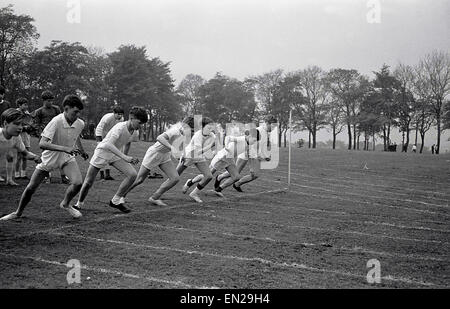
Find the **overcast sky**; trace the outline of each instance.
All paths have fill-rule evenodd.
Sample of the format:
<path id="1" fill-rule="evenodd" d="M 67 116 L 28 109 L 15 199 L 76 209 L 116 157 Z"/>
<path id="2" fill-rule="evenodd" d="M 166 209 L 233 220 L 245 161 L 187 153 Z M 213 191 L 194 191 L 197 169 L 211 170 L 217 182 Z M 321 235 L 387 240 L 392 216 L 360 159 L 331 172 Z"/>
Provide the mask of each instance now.
<path id="1" fill-rule="evenodd" d="M 0 0 L 0 7 L 13 3 L 17 13 L 28 14 L 35 18 L 35 23 L 40 34 L 39 47 L 45 46 L 55 39 L 103 47 L 107 53 L 124 44 L 145 45 L 150 56 L 171 62 L 172 75 L 177 84 L 187 74 L 194 73 L 209 79 L 218 71 L 238 79 L 280 68 L 289 71 L 300 69 L 310 65 L 318 65 L 326 69 L 337 67 L 356 69 L 372 78 L 371 72 L 380 68 L 384 62 L 394 67 L 399 61 L 413 65 L 425 54 L 435 49 L 450 51 L 450 0 L 380 0 L 381 14 L 380 23 L 368 23 L 367 16 L 370 10 L 367 0 L 80 0 L 81 16 L 80 23 L 69 23 L 67 16 L 74 0 Z"/>
<path id="2" fill-rule="evenodd" d="M 173 75 L 178 83 L 186 74 L 195 73 L 210 79 L 218 70 L 229 76 L 241 79 L 247 76 L 276 69 L 295 70 L 314 64 L 327 69 L 335 67 L 354 68 L 368 75 L 385 63 L 395 66 L 398 61 L 414 64 L 424 54 L 434 49 L 449 50 L 450 42 L 450 0 L 391 0 L 379 1 L 381 8 L 381 23 L 367 23 L 368 0 L 125 0 L 81 0 L 81 23 L 71 23 L 67 21 L 71 0 L 0 0 L 1 6 L 12 3 L 18 13 L 25 13 L 34 17 L 38 31 L 41 35 L 38 43 L 41 48 L 52 40 L 79 41 L 87 45 L 102 46 L 107 52 L 112 51 L 122 44 L 146 45 L 150 56 L 158 56 L 164 61 L 170 61 Z"/>

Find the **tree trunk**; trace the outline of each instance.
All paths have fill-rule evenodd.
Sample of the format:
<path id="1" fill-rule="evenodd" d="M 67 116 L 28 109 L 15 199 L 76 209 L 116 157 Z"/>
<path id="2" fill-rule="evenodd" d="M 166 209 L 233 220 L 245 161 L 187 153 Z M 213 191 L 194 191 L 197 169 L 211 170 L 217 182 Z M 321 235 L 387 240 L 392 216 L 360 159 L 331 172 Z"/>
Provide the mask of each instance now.
<path id="1" fill-rule="evenodd" d="M 313 144 L 312 148 L 315 149 L 316 147 L 316 141 L 317 127 L 315 123 L 313 126 L 312 139 L 313 137 Z"/>
<path id="2" fill-rule="evenodd" d="M 409 151 L 408 150 L 410 139 L 410 133 L 409 122 L 408 125 L 406 133 L 406 137 L 405 152 Z"/>
<path id="3" fill-rule="evenodd" d="M 357 149 L 356 148 L 357 137 L 356 128 L 356 124 L 353 124 L 353 150 Z"/>
<path id="4" fill-rule="evenodd" d="M 436 115 L 437 127 L 437 144 L 435 150 L 435 154 L 439 154 L 440 145 L 441 135 L 441 127 L 440 114 L 438 114 Z"/>
<path id="5" fill-rule="evenodd" d="M 360 144 L 359 146 L 360 142 L 360 134 L 358 131 L 357 144 L 357 150 L 360 150 Z"/>
<path id="6" fill-rule="evenodd" d="M 348 139 L 349 140 L 348 145 L 348 150 L 351 150 L 352 148 L 352 139 L 351 126 L 350 122 L 347 122 Z"/>
<path id="7" fill-rule="evenodd" d="M 309 131 L 308 146 L 309 150 L 311 147 L 311 130 L 307 130 Z"/>
<path id="8" fill-rule="evenodd" d="M 278 147 L 281 148 L 282 138 L 282 132 L 281 127 L 280 125 L 280 129 L 278 133 Z"/>
<path id="9" fill-rule="evenodd" d="M 415 144 L 417 147 L 418 137 L 418 128 L 419 124 L 418 126 L 418 121 L 416 122 L 415 137 Z"/>
<path id="10" fill-rule="evenodd" d="M 336 146 L 336 134 L 337 136 L 336 132 L 336 128 L 337 127 L 333 126 L 333 148 L 331 149 L 335 150 Z"/>
<path id="11" fill-rule="evenodd" d="M 375 133 L 373 130 L 372 134 L 373 132 L 372 138 L 373 136 L 373 151 L 377 150 L 376 149 L 376 144 Z"/>
<path id="12" fill-rule="evenodd" d="M 420 133 L 421 138 L 422 142 L 420 150 L 420 154 L 421 153 L 423 152 L 424 145 L 425 133 Z"/>
<path id="13" fill-rule="evenodd" d="M 286 148 L 287 142 L 287 129 L 288 128 L 284 129 L 284 148 Z"/>

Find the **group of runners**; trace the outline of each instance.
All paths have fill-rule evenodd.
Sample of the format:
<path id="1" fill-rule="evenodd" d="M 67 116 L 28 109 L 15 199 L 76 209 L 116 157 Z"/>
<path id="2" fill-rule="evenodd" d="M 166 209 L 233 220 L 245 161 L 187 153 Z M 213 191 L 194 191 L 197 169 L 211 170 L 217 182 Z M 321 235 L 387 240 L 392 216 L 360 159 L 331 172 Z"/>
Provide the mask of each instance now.
<path id="1" fill-rule="evenodd" d="M 97 145 L 91 157 L 86 153 L 81 141 L 81 135 L 85 125 L 80 115 L 84 107 L 83 101 L 77 95 L 67 95 L 62 102 L 63 111 L 51 103 L 53 96 L 50 92 L 44 92 L 42 96 L 44 103 L 42 108 L 31 114 L 27 110 L 27 100 L 23 98 L 17 100 L 17 108 L 6 107 L 1 114 L 0 143 L 0 156 L 6 156 L 7 166 L 7 184 L 15 185 L 12 171 L 15 167 L 15 178 L 26 178 L 26 160 L 34 160 L 37 164 L 28 184 L 21 196 L 17 210 L 0 218 L 0 222 L 21 217 L 25 208 L 41 183 L 48 179 L 51 172 L 60 169 L 63 181 L 69 185 L 59 206 L 75 218 L 82 218 L 82 210 L 87 208 L 86 199 L 99 173 L 101 179 L 112 180 L 109 167 L 113 167 L 125 175 L 115 193 L 109 201 L 109 206 L 127 214 L 131 211 L 127 204 L 126 198 L 135 188 L 143 183 L 158 167 L 167 178 L 148 199 L 149 203 L 159 206 L 167 206 L 162 200 L 162 195 L 177 185 L 182 174 L 191 166 L 195 166 L 199 173 L 185 182 L 181 190 L 197 203 L 203 203 L 201 193 L 210 182 L 214 180 L 214 187 L 211 191 L 219 197 L 223 197 L 223 190 L 232 186 L 237 192 L 243 192 L 242 186 L 258 178 L 262 162 L 271 160 L 269 149 L 272 124 L 277 120 L 270 116 L 258 127 L 251 124 L 244 125 L 239 129 L 225 130 L 208 117 L 187 116 L 181 121 L 169 127 L 165 132 L 158 136 L 155 143 L 148 148 L 137 172 L 134 166 L 140 162 L 139 158 L 129 155 L 131 143 L 139 142 L 139 131 L 148 120 L 148 111 L 140 106 L 132 107 L 124 121 L 124 110 L 116 105 L 111 112 L 103 116 L 95 130 Z M 39 130 L 39 148 L 44 152 L 39 156 L 30 151 L 30 130 Z M 86 160 L 90 158 L 88 170 L 83 178 L 76 160 L 77 155 Z M 249 174 L 243 176 L 243 169 L 249 164 Z M 71 203 L 77 194 L 78 198 L 76 204 Z M 177 166 L 172 158 L 179 158 Z M 51 118 L 51 109 L 55 114 Z M 16 164 L 12 165 L 15 157 Z"/>

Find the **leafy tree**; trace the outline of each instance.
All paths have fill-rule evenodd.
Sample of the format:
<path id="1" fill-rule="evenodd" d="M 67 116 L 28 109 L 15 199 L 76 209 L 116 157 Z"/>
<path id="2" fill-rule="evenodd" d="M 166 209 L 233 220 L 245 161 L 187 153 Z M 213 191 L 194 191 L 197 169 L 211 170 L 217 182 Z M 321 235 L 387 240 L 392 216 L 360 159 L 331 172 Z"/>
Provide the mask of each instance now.
<path id="1" fill-rule="evenodd" d="M 35 42 L 39 37 L 36 27 L 33 25 L 34 19 L 28 15 L 17 15 L 14 13 L 12 4 L 6 7 L 0 8 L 0 84 L 5 85 L 9 87 L 12 80 L 17 72 L 17 58 L 23 58 L 24 55 L 31 50 Z"/>
<path id="2" fill-rule="evenodd" d="M 183 109 L 186 114 L 190 114 L 194 115 L 199 113 L 201 111 L 200 107 L 199 88 L 207 82 L 199 75 L 192 74 L 188 74 L 180 83 L 176 91 L 179 96 L 179 99 L 183 107 Z"/>

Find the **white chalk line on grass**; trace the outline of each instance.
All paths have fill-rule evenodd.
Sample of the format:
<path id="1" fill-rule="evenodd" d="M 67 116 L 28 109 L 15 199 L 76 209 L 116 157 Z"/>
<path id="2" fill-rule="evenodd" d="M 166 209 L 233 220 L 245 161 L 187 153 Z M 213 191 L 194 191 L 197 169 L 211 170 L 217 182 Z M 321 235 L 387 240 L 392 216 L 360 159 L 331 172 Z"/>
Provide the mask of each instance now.
<path id="1" fill-rule="evenodd" d="M 397 209 L 401 209 L 414 212 L 423 213 L 447 217 L 450 217 L 450 215 L 427 210 L 410 207 L 397 206 L 378 203 L 376 202 L 362 201 L 345 198 L 335 195 L 320 195 L 309 193 L 299 192 L 290 190 L 289 193 L 291 193 L 306 196 L 312 196 L 324 199 L 335 199 L 343 201 L 347 201 L 355 203 L 361 203 L 375 206 L 379 206 Z M 313 187 L 308 187 L 311 188 L 315 188 Z M 334 193 L 337 194 L 339 193 Z"/>
<path id="2" fill-rule="evenodd" d="M 103 273 L 117 275 L 127 278 L 142 280 L 158 283 L 167 284 L 178 287 L 181 287 L 191 289 L 218 289 L 218 287 L 201 286 L 197 286 L 189 284 L 183 282 L 157 278 L 155 277 L 143 276 L 132 274 L 126 273 L 119 271 L 98 267 L 94 267 L 85 265 L 81 265 L 81 269 L 92 271 L 99 273 Z M 65 263 L 44 259 L 40 257 L 35 257 L 29 256 L 0 253 L 0 255 L 16 259 L 26 259 L 32 260 L 36 262 L 48 264 L 52 265 L 57 266 L 67 267 Z"/>
<path id="3" fill-rule="evenodd" d="M 290 225 L 267 221 L 252 220 L 244 219 L 246 220 L 235 218 L 231 218 L 217 215 L 213 215 L 215 219 L 216 218 L 222 219 L 245 223 L 253 223 L 259 225 L 264 225 L 264 224 L 268 225 L 279 226 L 277 227 L 296 229 L 295 228 L 307 230 L 313 230 L 325 232 L 330 233 L 330 232 L 337 233 L 355 235 L 371 237 L 376 238 L 384 238 L 396 240 L 407 241 L 428 243 L 443 244 L 448 245 L 449 243 L 436 240 L 427 240 L 412 238 L 408 238 L 392 236 L 369 233 L 360 232 L 352 231 L 344 231 L 333 229 L 322 228 L 314 227 L 310 227 L 298 225 Z M 195 215 L 195 213 L 190 213 Z"/>
<path id="4" fill-rule="evenodd" d="M 288 240 L 276 239 L 268 237 L 258 237 L 253 235 L 241 234 L 237 234 L 225 232 L 211 231 L 207 231 L 188 228 L 162 225 L 158 224 L 143 222 L 128 222 L 133 225 L 144 226 L 151 226 L 157 228 L 164 229 L 168 229 L 182 231 L 187 231 L 195 233 L 204 234 L 208 234 L 221 235 L 235 238 L 252 239 L 259 240 L 265 242 L 282 243 L 286 243 L 294 245 L 300 245 L 306 247 L 318 247 L 322 248 L 325 247 L 329 248 L 334 251 L 343 251 L 379 255 L 397 258 L 403 258 L 430 261 L 445 262 L 449 260 L 435 257 L 418 255 L 410 254 L 405 254 L 370 250 L 359 247 L 350 248 L 341 246 L 342 247 L 327 246 L 330 244 L 324 243 L 313 243 L 297 242 Z"/>
<path id="5" fill-rule="evenodd" d="M 292 180 L 297 181 L 306 181 L 309 183 L 318 183 L 324 185 L 335 187 L 340 187 L 344 188 L 355 189 L 356 186 L 367 191 L 385 194 L 400 195 L 409 197 L 412 195 L 409 193 L 405 193 L 397 192 L 382 190 L 378 190 L 370 188 L 361 188 L 360 184 L 354 184 L 354 186 L 344 184 L 328 183 L 321 182 L 317 181 L 312 181 L 304 179 L 296 178 L 292 178 Z M 319 178 L 323 181 L 340 181 L 342 180 L 316 177 L 312 177 L 308 175 L 304 175 L 296 173 L 291 173 L 292 175 L 305 177 L 308 178 Z M 444 202 L 448 203 L 448 199 L 439 198 L 424 196 L 426 197 L 417 197 L 419 198 L 437 201 Z M 279 175 L 274 176 L 277 177 L 286 178 L 286 177 Z M 390 187 L 388 188 L 397 190 L 398 189 Z M 371 186 L 373 185 L 368 185 Z M 416 201 L 419 202 L 421 201 Z"/>
<path id="6" fill-rule="evenodd" d="M 202 257 L 210 257 L 224 259 L 235 260 L 245 262 L 258 262 L 262 264 L 276 266 L 282 268 L 290 268 L 304 270 L 308 271 L 325 273 L 350 277 L 366 279 L 366 275 L 355 274 L 350 272 L 340 271 L 308 266 L 304 264 L 283 262 L 278 262 L 258 257 L 245 257 L 234 255 L 223 254 L 194 250 L 187 250 L 178 248 L 163 246 L 155 246 L 143 244 L 139 244 L 130 242 L 92 237 L 62 234 L 54 233 L 53 235 L 61 236 L 62 237 L 77 238 L 86 241 L 114 244 L 130 247 L 143 248 L 154 250 L 176 252 L 189 255 L 198 255 Z M 385 276 L 381 278 L 384 280 L 424 286 L 440 286 L 434 283 L 421 281 L 408 278 L 389 276 Z"/>
<path id="7" fill-rule="evenodd" d="M 436 232 L 443 233 L 450 233 L 450 230 L 432 228 L 420 226 L 411 226 L 399 224 L 396 224 L 388 222 L 382 222 L 366 221 L 368 220 L 361 221 L 349 219 L 341 219 L 333 217 L 319 217 L 302 214 L 295 214 L 295 216 L 304 217 L 309 219 L 322 220 L 329 220 L 347 223 L 349 222 L 353 223 L 362 224 L 373 225 L 386 226 L 393 227 L 401 229 L 411 229 L 416 230 Z M 260 211 L 254 210 L 245 210 L 238 208 L 233 208 L 220 206 L 219 208 L 220 210 L 225 209 L 250 212 L 252 213 L 255 212 L 262 213 L 271 214 L 271 212 Z M 255 203 L 247 202 L 241 202 L 240 200 L 239 205 L 245 204 L 248 205 L 252 205 Z M 207 207 L 217 209 L 217 207 L 211 206 Z M 285 208 L 290 208 L 295 209 L 295 207 L 282 207 Z"/>
<path id="8" fill-rule="evenodd" d="M 287 199 L 286 202 L 291 202 L 291 197 L 289 197 L 289 193 L 296 194 L 308 197 L 319 198 L 323 198 L 325 196 L 315 194 L 298 192 L 294 191 L 290 191 L 286 189 L 286 195 L 284 196 L 280 195 L 276 198 L 283 199 Z M 341 212 L 341 215 L 345 215 L 348 216 L 353 215 L 357 215 L 373 217 L 378 217 L 383 218 L 387 215 L 383 215 L 371 213 L 362 213 L 358 211 L 356 212 Z M 425 223 L 437 224 L 440 225 L 447 222 L 430 220 L 426 219 Z M 406 220 L 404 218 L 388 215 L 390 219 Z M 342 198 L 342 201 L 360 202 L 354 200 Z M 318 212 L 332 212 L 328 210 L 317 209 Z M 339 198 L 335 198 L 335 196 L 329 196 L 324 198 L 335 199 L 341 200 Z M 252 186 L 264 188 L 265 187 L 257 184 L 252 184 Z M 402 209 L 406 209 L 410 210 L 411 209 L 398 206 L 391 206 L 396 208 L 400 207 Z M 286 206 L 283 204 L 278 204 L 284 208 Z M 426 213 L 428 214 L 428 212 L 420 211 L 421 214 Z M 390 206 L 380 204 L 381 206 L 385 206 L 389 207 Z M 296 209 L 296 207 L 288 207 L 291 208 Z M 429 214 L 437 214 L 433 212 Z M 450 217 L 450 215 L 446 215 L 442 215 Z M 336 214 L 340 214 L 337 211 Z M 407 221 L 410 221 L 409 217 Z M 242 203 L 244 202 L 239 202 Z M 364 203 L 366 202 L 361 202 Z M 363 208 L 366 209 L 368 208 Z"/>
<path id="9" fill-rule="evenodd" d="M 342 170 L 337 170 L 328 168 L 320 167 L 314 167 L 317 169 L 327 170 L 339 173 L 346 173 L 357 174 L 361 176 L 365 176 L 370 173 L 370 176 L 380 177 L 384 179 L 388 178 L 391 180 L 398 180 L 406 182 L 418 184 L 422 184 L 422 186 L 424 182 L 428 182 L 431 180 L 425 178 L 423 181 L 419 180 L 413 180 L 409 178 L 402 178 L 389 175 L 381 175 L 373 173 L 371 173 L 368 171 Z M 433 184 L 444 186 L 448 186 L 448 183 L 444 183 L 435 181 L 433 181 Z M 300 165 L 296 165 L 295 163 L 291 166 L 294 170 L 294 168 L 298 166 L 298 167 L 303 169 L 304 167 Z M 358 170 L 363 168 L 358 166 Z"/>
<path id="10" fill-rule="evenodd" d="M 359 186 L 363 185 L 364 186 L 377 187 L 381 188 L 399 190 L 408 191 L 416 193 L 422 193 L 426 194 L 446 196 L 450 198 L 450 194 L 442 193 L 444 192 L 429 191 L 417 189 L 403 187 L 401 188 L 377 184 L 360 182 L 356 182 L 348 180 L 334 178 L 330 178 L 317 176 L 312 176 L 307 174 L 301 173 L 303 174 L 292 172 L 291 170 L 291 175 L 299 176 L 303 177 L 323 180 L 332 181 L 336 181 L 356 185 L 354 186 Z M 400 195 L 404 195 L 408 196 L 411 194 L 406 193 L 387 191 L 382 191 L 369 189 L 376 192 L 382 192 L 386 193 L 386 192 Z M 443 201 L 447 201 L 449 199 L 440 199 L 433 197 L 426 197 L 426 198 Z M 280 170 L 277 170 L 277 172 L 287 174 L 288 172 Z M 355 180 L 347 177 L 341 177 L 343 178 L 350 179 Z"/>
<path id="11" fill-rule="evenodd" d="M 346 191 L 344 194 L 349 195 L 366 198 L 379 199 L 390 200 L 395 201 L 406 202 L 416 204 L 420 204 L 428 206 L 432 206 L 434 207 L 450 209 L 450 205 L 446 205 L 430 203 L 425 202 L 421 201 L 406 199 L 395 198 L 391 198 L 386 196 L 376 196 L 364 195 L 356 193 L 354 193 Z M 303 188 L 305 188 L 323 191 L 338 194 L 343 193 L 341 192 L 335 191 L 333 190 L 320 187 L 314 187 L 302 185 L 294 183 L 291 182 L 291 185 Z M 287 179 L 287 177 L 281 176 L 276 176 L 282 178 Z"/>
<path id="12" fill-rule="evenodd" d="M 124 217 L 131 217 L 135 215 L 140 215 L 148 213 L 163 211 L 191 206 L 200 205 L 193 201 L 189 201 L 189 202 L 174 206 L 162 207 L 149 209 L 142 211 L 138 212 L 134 211 L 128 214 L 114 214 L 113 216 L 109 216 L 87 221 L 81 222 L 77 222 L 73 224 L 65 225 L 58 227 L 49 229 L 39 230 L 23 234 L 17 235 L 13 237 L 9 238 L 4 238 L 8 240 L 32 236 L 38 234 L 50 234 L 57 231 L 61 230 L 80 226 L 87 225 L 94 223 L 98 223 Z M 234 196 L 231 198 L 238 198 L 257 195 L 284 192 L 284 189 L 276 189 L 274 190 L 262 191 L 260 192 L 244 194 L 238 196 Z M 209 202 L 215 202 L 225 200 L 222 198 L 218 198 Z M 149 207 L 155 207 L 154 205 Z M 5 223 L 0 223 L 1 224 Z"/>

